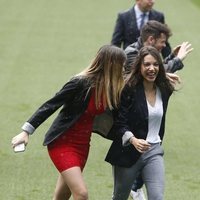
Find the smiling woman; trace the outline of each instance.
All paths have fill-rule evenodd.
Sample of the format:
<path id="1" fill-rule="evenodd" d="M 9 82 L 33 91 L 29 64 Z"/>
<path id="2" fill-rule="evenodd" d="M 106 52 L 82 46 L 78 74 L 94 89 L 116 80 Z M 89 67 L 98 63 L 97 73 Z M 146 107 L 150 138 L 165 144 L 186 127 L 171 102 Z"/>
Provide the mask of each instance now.
<path id="1" fill-rule="evenodd" d="M 113 200 L 127 200 L 131 190 L 132 185 L 140 172 L 142 174 L 142 178 L 147 190 L 147 195 L 149 200 L 158 199 L 162 200 L 164 197 L 164 184 L 165 180 L 164 175 L 164 164 L 163 155 L 164 153 L 161 144 L 163 140 L 165 129 L 165 117 L 169 98 L 173 92 L 174 88 L 166 77 L 164 67 L 158 50 L 151 46 L 145 46 L 140 50 L 133 67 L 133 71 L 126 77 L 126 85 L 122 93 L 121 102 L 115 121 L 113 131 L 117 134 L 110 148 L 106 157 L 106 161 L 110 163 L 113 167 L 114 181 Z"/>

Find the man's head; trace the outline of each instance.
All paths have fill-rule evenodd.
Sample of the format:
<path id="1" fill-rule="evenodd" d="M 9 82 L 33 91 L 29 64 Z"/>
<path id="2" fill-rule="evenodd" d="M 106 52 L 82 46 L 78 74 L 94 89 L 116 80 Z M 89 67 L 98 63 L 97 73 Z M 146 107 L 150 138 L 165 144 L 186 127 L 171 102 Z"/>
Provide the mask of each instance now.
<path id="1" fill-rule="evenodd" d="M 152 20 L 150 20 L 145 24 L 141 30 L 141 36 L 142 42 L 144 46 L 149 45 L 155 47 L 158 51 L 162 52 L 160 51 L 166 46 L 166 42 L 171 35 L 171 31 L 166 24 L 163 24 L 159 22 Z"/>
<path id="2" fill-rule="evenodd" d="M 155 0 L 136 0 L 136 3 L 141 11 L 143 12 L 147 12 L 151 10 L 154 4 Z"/>

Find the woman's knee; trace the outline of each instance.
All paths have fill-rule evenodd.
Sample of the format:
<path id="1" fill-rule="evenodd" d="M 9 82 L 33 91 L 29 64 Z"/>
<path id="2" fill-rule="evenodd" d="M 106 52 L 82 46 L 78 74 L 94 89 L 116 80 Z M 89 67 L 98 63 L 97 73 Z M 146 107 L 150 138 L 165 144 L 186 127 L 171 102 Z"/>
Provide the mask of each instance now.
<path id="1" fill-rule="evenodd" d="M 88 200 L 88 193 L 87 189 L 81 189 L 77 191 L 72 195 L 74 195 L 74 199 L 77 200 Z"/>
<path id="2" fill-rule="evenodd" d="M 67 190 L 57 190 L 57 188 L 54 192 L 53 200 L 68 200 L 70 198 L 71 194 L 71 192 Z"/>

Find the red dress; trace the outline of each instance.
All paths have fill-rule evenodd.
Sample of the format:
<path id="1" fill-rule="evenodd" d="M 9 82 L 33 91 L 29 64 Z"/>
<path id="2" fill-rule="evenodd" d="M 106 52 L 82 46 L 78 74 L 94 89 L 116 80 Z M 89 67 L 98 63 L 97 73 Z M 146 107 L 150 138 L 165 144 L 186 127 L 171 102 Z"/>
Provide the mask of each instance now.
<path id="1" fill-rule="evenodd" d="M 90 145 L 90 141 L 92 130 L 93 122 L 95 115 L 101 114 L 104 110 L 103 105 L 100 105 L 100 109 L 96 109 L 95 102 L 95 97 L 94 92 L 93 92 L 87 108 L 84 113 L 74 125 L 64 133 L 48 145 L 48 150 L 50 157 L 57 169 L 61 172 L 75 166 L 79 166 L 82 171 L 84 167 L 88 157 L 89 149 Z"/>

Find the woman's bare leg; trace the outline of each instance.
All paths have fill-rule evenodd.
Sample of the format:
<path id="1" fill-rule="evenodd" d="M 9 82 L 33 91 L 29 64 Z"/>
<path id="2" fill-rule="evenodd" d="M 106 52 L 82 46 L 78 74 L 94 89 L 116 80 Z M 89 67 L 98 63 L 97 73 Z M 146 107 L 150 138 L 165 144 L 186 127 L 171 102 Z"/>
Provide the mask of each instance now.
<path id="1" fill-rule="evenodd" d="M 82 173 L 80 167 L 73 167 L 71 168 L 66 170 L 62 172 L 58 179 L 58 181 L 56 187 L 54 198 L 53 200 L 67 200 L 70 198 L 70 194 L 72 194 L 74 200 L 88 200 L 88 195 L 87 188 L 83 179 Z"/>
<path id="2" fill-rule="evenodd" d="M 71 192 L 64 180 L 61 174 L 60 174 L 57 181 L 55 190 L 53 200 L 69 200 L 70 196 L 71 196 Z"/>

